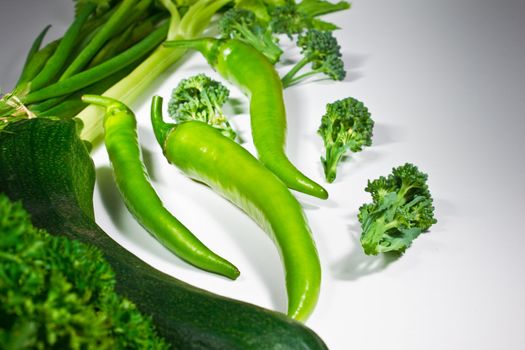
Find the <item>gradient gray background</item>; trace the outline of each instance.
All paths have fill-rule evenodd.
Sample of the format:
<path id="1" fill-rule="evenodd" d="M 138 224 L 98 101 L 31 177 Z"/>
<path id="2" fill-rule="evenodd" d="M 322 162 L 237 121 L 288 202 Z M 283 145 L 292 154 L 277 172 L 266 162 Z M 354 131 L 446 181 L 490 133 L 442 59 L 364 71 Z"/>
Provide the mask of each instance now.
<path id="1" fill-rule="evenodd" d="M 525 214 L 524 158 L 525 112 L 525 2 L 520 0 L 492 1 L 459 0 L 429 1 L 412 0 L 386 1 L 354 1 L 351 11 L 329 17 L 344 29 L 337 33 L 349 73 L 346 81 L 336 84 L 324 82 L 306 84 L 286 90 L 287 110 L 304 114 L 310 131 L 327 102 L 351 95 L 363 100 L 370 109 L 376 122 L 374 146 L 349 160 L 340 170 L 338 181 L 328 187 L 333 196 L 328 204 L 315 203 L 319 210 L 306 210 L 314 230 L 322 231 L 319 247 L 325 273 L 325 283 L 318 309 L 307 323 L 326 340 L 331 349 L 488 349 L 525 349 L 525 266 L 523 218 Z M 360 204 L 369 199 L 362 191 L 367 179 L 388 173 L 391 168 L 407 161 L 413 162 L 429 174 L 439 222 L 429 233 L 421 237 L 405 255 L 396 261 L 365 257 L 357 248 L 358 229 L 354 217 Z M 73 7 L 69 0 L 0 0 L 0 88 L 8 91 L 16 79 L 31 41 L 45 24 L 54 24 L 49 37 L 59 36 L 71 18 Z M 289 150 L 296 161 L 310 164 L 318 159 L 318 155 L 300 156 L 300 141 L 305 133 L 293 133 L 293 127 L 303 127 L 301 122 L 290 120 Z M 317 140 L 309 143 L 316 149 L 321 145 Z M 320 169 L 315 167 L 317 177 L 321 180 Z M 264 306 L 281 306 L 281 301 Z"/>

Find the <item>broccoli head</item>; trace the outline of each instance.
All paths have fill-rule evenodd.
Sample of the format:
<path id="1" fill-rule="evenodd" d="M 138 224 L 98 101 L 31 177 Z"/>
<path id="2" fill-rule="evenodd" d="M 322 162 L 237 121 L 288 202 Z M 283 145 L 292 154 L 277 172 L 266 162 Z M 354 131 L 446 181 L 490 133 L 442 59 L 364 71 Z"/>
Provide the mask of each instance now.
<path id="1" fill-rule="evenodd" d="M 236 134 L 230 125 L 222 110 L 222 107 L 229 97 L 229 90 L 221 83 L 212 79 L 204 74 L 199 74 L 180 81 L 176 89 L 173 89 L 168 108 L 169 116 L 179 123 L 191 120 L 197 120 L 205 122 L 218 129 L 226 136 L 232 139 L 236 139 Z"/>
<path id="2" fill-rule="evenodd" d="M 235 38 L 243 41 L 251 45 L 262 53 L 273 63 L 277 62 L 283 52 L 278 43 L 278 38 L 274 36 L 269 26 L 260 23 L 253 12 L 247 9 L 233 8 L 224 13 L 219 22 L 219 29 L 222 37 L 229 38 Z"/>
<path id="3" fill-rule="evenodd" d="M 292 35 L 301 33 L 311 27 L 311 22 L 308 16 L 299 11 L 294 1 L 287 1 L 285 4 L 268 8 L 271 20 L 270 21 L 270 27 L 273 33 L 280 34 L 287 34 L 291 39 Z"/>
<path id="4" fill-rule="evenodd" d="M 297 40 L 297 44 L 301 49 L 301 53 L 303 57 L 282 79 L 283 85 L 285 88 L 313 75 L 319 74 L 323 74 L 334 80 L 343 80 L 346 75 L 339 44 L 330 31 L 322 31 L 311 29 L 304 34 L 300 34 Z M 299 72 L 308 64 L 312 65 L 310 69 L 303 73 Z"/>
<path id="5" fill-rule="evenodd" d="M 322 117 L 320 126 L 318 132 L 324 141 L 325 151 L 325 157 L 321 158 L 326 179 L 330 183 L 334 181 L 336 177 L 337 166 L 347 151 L 355 152 L 359 152 L 366 146 L 370 146 L 372 142 L 372 138 L 374 122 L 367 108 L 363 103 L 353 98 L 350 97 L 327 104 L 326 112 Z"/>
<path id="6" fill-rule="evenodd" d="M 427 185 L 427 175 L 419 170 L 415 165 L 407 163 L 392 170 L 392 174 L 386 177 L 382 176 L 379 178 L 369 182 L 365 190 L 372 195 L 372 203 L 365 204 L 360 208 L 358 216 L 362 228 L 361 243 L 366 254 L 375 254 L 387 252 L 404 252 L 421 233 L 426 231 L 435 223 L 433 201 Z"/>

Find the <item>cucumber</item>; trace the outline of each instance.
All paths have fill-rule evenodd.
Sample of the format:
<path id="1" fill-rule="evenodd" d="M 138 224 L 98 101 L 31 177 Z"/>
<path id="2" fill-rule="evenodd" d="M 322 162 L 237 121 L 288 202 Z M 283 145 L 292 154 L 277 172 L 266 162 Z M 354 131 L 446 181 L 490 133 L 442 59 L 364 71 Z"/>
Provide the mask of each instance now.
<path id="1" fill-rule="evenodd" d="M 98 227 L 94 219 L 92 199 L 95 179 L 94 165 L 86 146 L 78 137 L 78 125 L 72 120 L 56 121 L 40 117 L 11 124 L 0 133 L 0 192 L 4 192 L 13 200 L 21 200 L 32 216 L 33 224 L 50 232 L 91 244 L 102 250 L 116 274 L 118 292 L 133 301 L 142 312 L 151 316 L 158 332 L 177 349 L 243 349 L 328 349 L 322 340 L 311 330 L 302 324 L 288 318 L 283 314 L 268 310 L 246 303 L 226 298 L 195 287 L 176 279 L 153 268 L 120 246 Z"/>

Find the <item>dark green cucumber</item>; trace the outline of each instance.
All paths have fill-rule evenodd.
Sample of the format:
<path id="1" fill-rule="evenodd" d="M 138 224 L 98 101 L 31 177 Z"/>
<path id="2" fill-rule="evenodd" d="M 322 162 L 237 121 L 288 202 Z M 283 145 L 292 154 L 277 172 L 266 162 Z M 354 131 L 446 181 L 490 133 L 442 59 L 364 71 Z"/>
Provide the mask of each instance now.
<path id="1" fill-rule="evenodd" d="M 213 294 L 185 283 L 154 269 L 120 246 L 98 227 L 94 221 L 92 199 L 95 177 L 94 165 L 83 142 L 78 138 L 77 126 L 73 120 L 56 121 L 38 118 L 11 124 L 0 135 L 0 192 L 4 192 L 13 200 L 21 200 L 31 215 L 35 226 L 45 228 L 50 232 L 95 245 L 102 250 L 115 271 L 117 279 L 117 291 L 134 302 L 143 313 L 151 315 L 158 332 L 177 349 L 243 349 L 327 349 L 326 345 L 312 330 L 282 314 Z"/>

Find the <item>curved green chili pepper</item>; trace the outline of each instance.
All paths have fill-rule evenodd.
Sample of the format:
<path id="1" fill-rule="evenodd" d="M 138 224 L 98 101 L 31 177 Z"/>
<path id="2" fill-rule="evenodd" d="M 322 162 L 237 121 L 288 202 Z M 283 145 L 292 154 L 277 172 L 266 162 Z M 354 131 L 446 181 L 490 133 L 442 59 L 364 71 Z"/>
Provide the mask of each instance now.
<path id="1" fill-rule="evenodd" d="M 168 47 L 189 48 L 199 50 L 210 64 L 215 69 L 226 79 L 239 87 L 250 98 L 250 106 L 251 124 L 253 139 L 260 161 L 273 172 L 290 188 L 317 197 L 324 199 L 328 198 L 328 193 L 324 188 L 300 172 L 289 160 L 284 151 L 286 128 L 286 116 L 281 79 L 270 61 L 261 53 L 251 46 L 239 40 L 233 39 L 222 40 L 211 38 L 200 38 L 202 39 L 169 41 L 163 44 Z"/>
<path id="2" fill-rule="evenodd" d="M 216 129 L 203 122 L 197 121 L 188 121 L 178 125 L 164 123 L 162 119 L 162 98 L 155 96 L 152 105 L 152 122 L 156 137 L 167 159 L 190 177 L 206 184 L 242 209 L 251 217 L 267 232 L 277 245 L 285 270 L 288 299 L 288 316 L 302 321 L 312 312 L 318 298 L 321 278 L 321 268 L 316 248 L 305 216 L 301 206 L 283 182 L 240 145 L 223 135 Z"/>
<path id="3" fill-rule="evenodd" d="M 81 99 L 85 102 L 101 106 L 106 108 L 106 113 L 104 119 L 105 143 L 114 172 L 116 183 L 128 209 L 141 225 L 165 246 L 178 256 L 197 267 L 235 279 L 240 275 L 236 267 L 210 250 L 197 238 L 165 208 L 149 181 L 146 170 L 141 160 L 140 150 L 137 139 L 136 124 L 136 119 L 132 111 L 125 104 L 113 99 L 95 95 L 84 95 Z"/>

